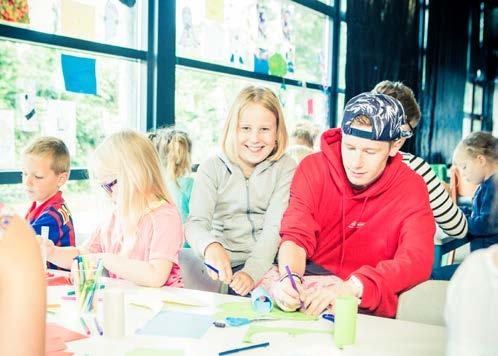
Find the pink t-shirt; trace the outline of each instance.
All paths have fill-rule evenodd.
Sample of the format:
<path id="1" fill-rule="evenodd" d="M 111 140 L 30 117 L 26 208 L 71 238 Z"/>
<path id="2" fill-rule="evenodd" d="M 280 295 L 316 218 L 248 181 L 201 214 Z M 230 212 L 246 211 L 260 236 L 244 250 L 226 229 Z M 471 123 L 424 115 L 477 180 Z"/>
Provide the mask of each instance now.
<path id="1" fill-rule="evenodd" d="M 120 253 L 123 245 L 124 234 L 121 226 L 117 223 L 115 214 L 113 213 L 109 220 L 100 227 L 96 229 L 90 238 L 87 245 L 90 253 L 110 253 L 117 254 L 132 259 L 147 261 L 158 259 L 167 260 L 174 262 L 169 277 L 165 284 L 166 286 L 183 287 L 178 260 L 178 253 L 183 245 L 183 229 L 180 216 L 176 208 L 172 205 L 166 202 L 142 217 L 138 225 L 136 241 L 131 249 L 125 254 Z"/>

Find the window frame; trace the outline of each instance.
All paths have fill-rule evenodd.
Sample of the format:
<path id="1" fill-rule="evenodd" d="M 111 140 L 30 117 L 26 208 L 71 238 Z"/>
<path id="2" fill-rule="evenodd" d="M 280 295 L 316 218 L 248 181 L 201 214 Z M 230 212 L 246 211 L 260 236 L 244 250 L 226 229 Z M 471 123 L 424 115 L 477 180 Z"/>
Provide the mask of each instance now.
<path id="1" fill-rule="evenodd" d="M 287 79 L 267 74 L 257 73 L 250 71 L 176 56 L 176 1 L 170 1 L 148 0 L 148 13 L 147 24 L 142 25 L 148 29 L 147 49 L 143 50 L 107 44 L 37 31 L 4 24 L 0 24 L 0 39 L 10 40 L 71 50 L 75 50 L 97 55 L 104 55 L 122 59 L 135 60 L 145 64 L 146 68 L 146 83 L 143 83 L 142 92 L 145 97 L 145 129 L 149 130 L 175 124 L 175 74 L 177 65 L 186 68 L 201 69 L 213 73 L 225 74 L 301 87 L 323 91 L 328 95 L 329 107 L 329 114 L 327 120 L 328 127 L 334 127 L 337 123 L 337 95 L 345 92 L 345 88 L 338 88 L 338 66 L 339 60 L 341 21 L 346 21 L 346 13 L 340 10 L 340 1 L 335 1 L 332 6 L 316 0 L 290 0 L 311 11 L 315 11 L 326 16 L 329 22 L 329 49 L 330 69 L 329 73 L 330 86 L 325 87 L 321 84 L 291 79 Z M 0 170 L 0 184 L 16 184 L 22 182 L 22 172 L 18 170 Z M 81 180 L 88 179 L 88 173 L 86 167 L 74 167 L 70 173 L 69 180 Z"/>

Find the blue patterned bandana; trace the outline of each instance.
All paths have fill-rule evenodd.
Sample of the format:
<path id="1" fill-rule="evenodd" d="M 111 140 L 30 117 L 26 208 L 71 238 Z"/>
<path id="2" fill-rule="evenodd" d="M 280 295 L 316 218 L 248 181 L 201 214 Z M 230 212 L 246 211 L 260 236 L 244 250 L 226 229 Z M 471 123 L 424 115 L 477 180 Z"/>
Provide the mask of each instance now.
<path id="1" fill-rule="evenodd" d="M 402 129 L 402 125 L 406 124 L 406 116 L 400 102 L 395 98 L 382 94 L 367 92 L 358 95 L 349 100 L 345 107 L 342 124 L 342 130 L 344 134 L 351 135 L 372 140 L 381 141 L 394 141 L 404 137 L 410 137 L 413 133 Z M 357 116 L 364 116 L 370 119 L 372 126 L 372 131 L 368 131 L 352 128 L 351 123 Z"/>

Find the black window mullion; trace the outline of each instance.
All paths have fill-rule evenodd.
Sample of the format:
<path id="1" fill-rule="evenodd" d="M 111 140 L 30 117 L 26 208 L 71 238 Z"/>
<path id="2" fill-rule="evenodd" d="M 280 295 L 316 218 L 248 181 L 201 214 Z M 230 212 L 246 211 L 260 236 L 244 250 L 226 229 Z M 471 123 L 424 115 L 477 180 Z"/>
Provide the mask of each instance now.
<path id="1" fill-rule="evenodd" d="M 127 59 L 146 60 L 147 58 L 147 52 L 126 47 L 111 45 L 80 39 L 54 34 L 50 34 L 29 29 L 20 28 L 3 24 L 0 24 L 0 37 L 9 40 L 15 40 L 27 42 L 34 44 L 38 44 L 47 45 L 53 47 L 58 47 L 70 50 L 75 50 L 119 57 Z"/>

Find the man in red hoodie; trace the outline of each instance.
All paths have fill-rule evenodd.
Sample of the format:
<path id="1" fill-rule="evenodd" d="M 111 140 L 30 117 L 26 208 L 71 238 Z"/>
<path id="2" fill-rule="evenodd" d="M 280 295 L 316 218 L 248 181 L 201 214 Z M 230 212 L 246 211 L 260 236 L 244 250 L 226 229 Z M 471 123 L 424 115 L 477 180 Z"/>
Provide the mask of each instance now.
<path id="1" fill-rule="evenodd" d="M 360 298 L 360 309 L 380 316 L 395 317 L 398 294 L 429 278 L 433 261 L 433 238 L 435 231 L 435 223 L 429 203 L 426 186 L 421 177 L 404 164 L 398 151 L 400 147 L 400 139 L 410 134 L 401 104 L 394 98 L 381 94 L 363 93 L 350 100 L 346 105 L 341 129 L 330 129 L 321 136 L 321 151 L 306 157 L 298 167 L 292 183 L 289 206 L 283 217 L 281 228 L 281 243 L 278 257 L 281 280 L 272 286 L 272 293 L 281 308 L 289 311 L 301 308 L 307 313 L 316 315 L 333 305 L 338 295 L 351 295 Z M 303 280 L 308 274 L 307 262 L 315 270 L 320 269 L 322 274 L 331 274 L 342 280 L 330 286 L 307 290 Z M 286 265 L 290 269 L 297 286 L 297 292 L 293 287 L 286 271 Z"/>

